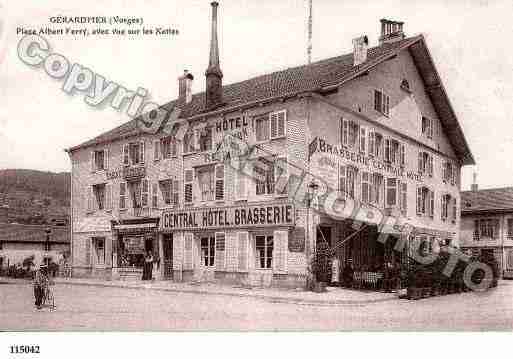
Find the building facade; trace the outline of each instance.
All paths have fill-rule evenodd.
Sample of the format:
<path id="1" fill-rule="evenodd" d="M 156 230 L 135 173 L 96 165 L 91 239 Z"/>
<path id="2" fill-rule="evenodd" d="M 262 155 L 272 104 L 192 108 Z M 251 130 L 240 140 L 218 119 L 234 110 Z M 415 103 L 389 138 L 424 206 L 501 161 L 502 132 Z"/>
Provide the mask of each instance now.
<path id="1" fill-rule="evenodd" d="M 192 75 L 186 72 L 179 79 L 179 98 L 162 108 L 180 108 L 180 119 L 155 133 L 147 133 L 135 120 L 68 150 L 72 164 L 72 241 L 73 275 L 118 278 L 139 276 L 144 253 L 150 250 L 159 258 L 153 272 L 157 279 L 183 281 L 216 281 L 249 285 L 298 287 L 304 285 L 310 269 L 311 258 L 321 246 L 340 259 L 342 265 L 350 265 L 360 272 L 381 271 L 385 262 L 399 262 L 403 254 L 396 255 L 389 240 L 388 246 L 376 241 L 380 232 L 387 232 L 399 240 L 401 236 L 431 244 L 452 242 L 459 235 L 460 167 L 474 162 L 430 56 L 423 36 L 405 38 L 401 23 L 383 20 L 380 45 L 369 49 L 366 37 L 356 39 L 354 53 L 266 75 L 223 87 L 216 34 L 217 4 L 213 2 L 213 32 L 205 93 L 190 94 Z M 414 229 L 405 234 L 395 226 L 385 227 L 358 217 L 358 211 L 346 212 L 351 202 L 353 208 L 363 208 L 406 222 Z M 346 211 L 334 211 L 333 197 Z M 363 229 L 354 223 L 368 223 Z"/>
<path id="2" fill-rule="evenodd" d="M 513 187 L 506 188 L 486 189 L 478 190 L 476 183 L 471 191 L 462 191 L 461 196 L 462 205 L 461 212 L 461 240 L 460 244 L 463 251 L 468 254 L 476 256 L 483 255 L 493 255 L 499 265 L 499 269 L 502 276 L 506 278 L 513 278 Z"/>

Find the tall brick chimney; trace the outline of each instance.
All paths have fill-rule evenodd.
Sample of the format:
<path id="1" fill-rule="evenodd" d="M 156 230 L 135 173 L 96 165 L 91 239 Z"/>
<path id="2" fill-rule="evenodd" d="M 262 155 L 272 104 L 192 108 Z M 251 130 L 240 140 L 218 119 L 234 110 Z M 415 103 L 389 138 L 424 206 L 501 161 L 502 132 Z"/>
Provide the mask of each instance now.
<path id="1" fill-rule="evenodd" d="M 212 9 L 212 20 L 211 39 L 210 48 L 209 65 L 205 73 L 206 79 L 206 92 L 205 105 L 207 109 L 212 109 L 222 104 L 222 80 L 223 74 L 220 67 L 219 60 L 219 53 L 217 31 L 217 14 L 218 2 L 214 1 L 211 3 Z"/>

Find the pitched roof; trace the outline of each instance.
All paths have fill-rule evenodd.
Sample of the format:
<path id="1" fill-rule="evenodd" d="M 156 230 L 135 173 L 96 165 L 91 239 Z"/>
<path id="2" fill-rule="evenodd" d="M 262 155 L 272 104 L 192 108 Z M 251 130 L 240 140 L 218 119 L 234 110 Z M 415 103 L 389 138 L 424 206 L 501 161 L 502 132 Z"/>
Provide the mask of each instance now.
<path id="1" fill-rule="evenodd" d="M 45 230 L 50 227 L 43 225 L 34 225 L 12 224 L 0 224 L 0 242 L 37 242 L 44 243 L 46 240 L 46 234 Z M 68 227 L 51 227 L 50 243 L 63 243 L 65 244 L 70 243 L 70 231 Z"/>
<path id="2" fill-rule="evenodd" d="M 513 187 L 485 189 L 474 191 L 461 191 L 461 208 L 462 214 L 470 214 L 480 212 L 485 212 L 495 211 L 500 212 L 513 211 Z"/>
<path id="3" fill-rule="evenodd" d="M 311 91 L 316 91 L 326 88 L 343 84 L 377 65 L 404 49 L 420 43 L 420 58 L 429 57 L 420 64 L 420 71 L 431 71 L 424 76 L 424 80 L 436 78 L 436 89 L 433 85 L 433 91 L 442 91 L 437 103 L 448 107 L 444 116 L 448 119 L 446 128 L 457 131 L 452 134 L 454 140 L 450 142 L 455 145 L 458 156 L 465 164 L 473 164 L 473 159 L 437 73 L 422 35 L 418 35 L 391 43 L 386 43 L 369 49 L 367 61 L 357 66 L 353 66 L 354 58 L 352 53 L 323 60 L 307 65 L 290 68 L 249 79 L 244 81 L 223 86 L 223 105 L 214 110 L 218 111 L 248 104 L 256 104 L 270 99 L 284 97 Z M 136 135 L 142 133 L 134 119 L 118 127 L 70 149 L 72 151 L 77 149 Z M 198 115 L 207 113 L 205 106 L 205 92 L 193 94 L 190 104 L 181 104 L 174 100 L 162 106 L 165 110 L 171 111 L 175 105 L 181 109 L 180 119 L 185 119 Z M 451 141 L 451 132 L 448 133 Z"/>

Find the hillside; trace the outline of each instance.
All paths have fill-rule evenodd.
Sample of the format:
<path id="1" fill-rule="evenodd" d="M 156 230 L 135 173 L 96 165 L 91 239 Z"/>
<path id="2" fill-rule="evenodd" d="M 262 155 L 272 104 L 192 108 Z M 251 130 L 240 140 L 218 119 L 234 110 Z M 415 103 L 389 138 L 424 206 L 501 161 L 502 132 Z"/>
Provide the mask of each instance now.
<path id="1" fill-rule="evenodd" d="M 39 222 L 51 216 L 58 216 L 69 215 L 70 181 L 70 174 L 66 172 L 60 173 L 45 172 L 41 171 L 20 169 L 6 169 L 0 171 L 0 204 L 6 204 L 10 206 L 9 215 L 9 220 L 21 223 L 30 223 Z"/>

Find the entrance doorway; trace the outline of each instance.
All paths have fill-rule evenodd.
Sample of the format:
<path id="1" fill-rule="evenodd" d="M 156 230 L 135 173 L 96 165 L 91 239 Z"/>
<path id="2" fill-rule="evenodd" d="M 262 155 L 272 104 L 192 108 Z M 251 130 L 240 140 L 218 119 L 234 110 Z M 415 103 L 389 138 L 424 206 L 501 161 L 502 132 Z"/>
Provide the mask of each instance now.
<path id="1" fill-rule="evenodd" d="M 173 279 L 173 234 L 164 234 L 162 239 L 163 241 L 163 256 L 164 276 L 165 279 Z"/>
<path id="2" fill-rule="evenodd" d="M 207 281 L 213 281 L 215 274 L 215 236 L 212 232 L 212 234 L 205 234 L 200 237 L 200 250 L 201 256 L 200 260 L 201 276 L 200 280 Z"/>

